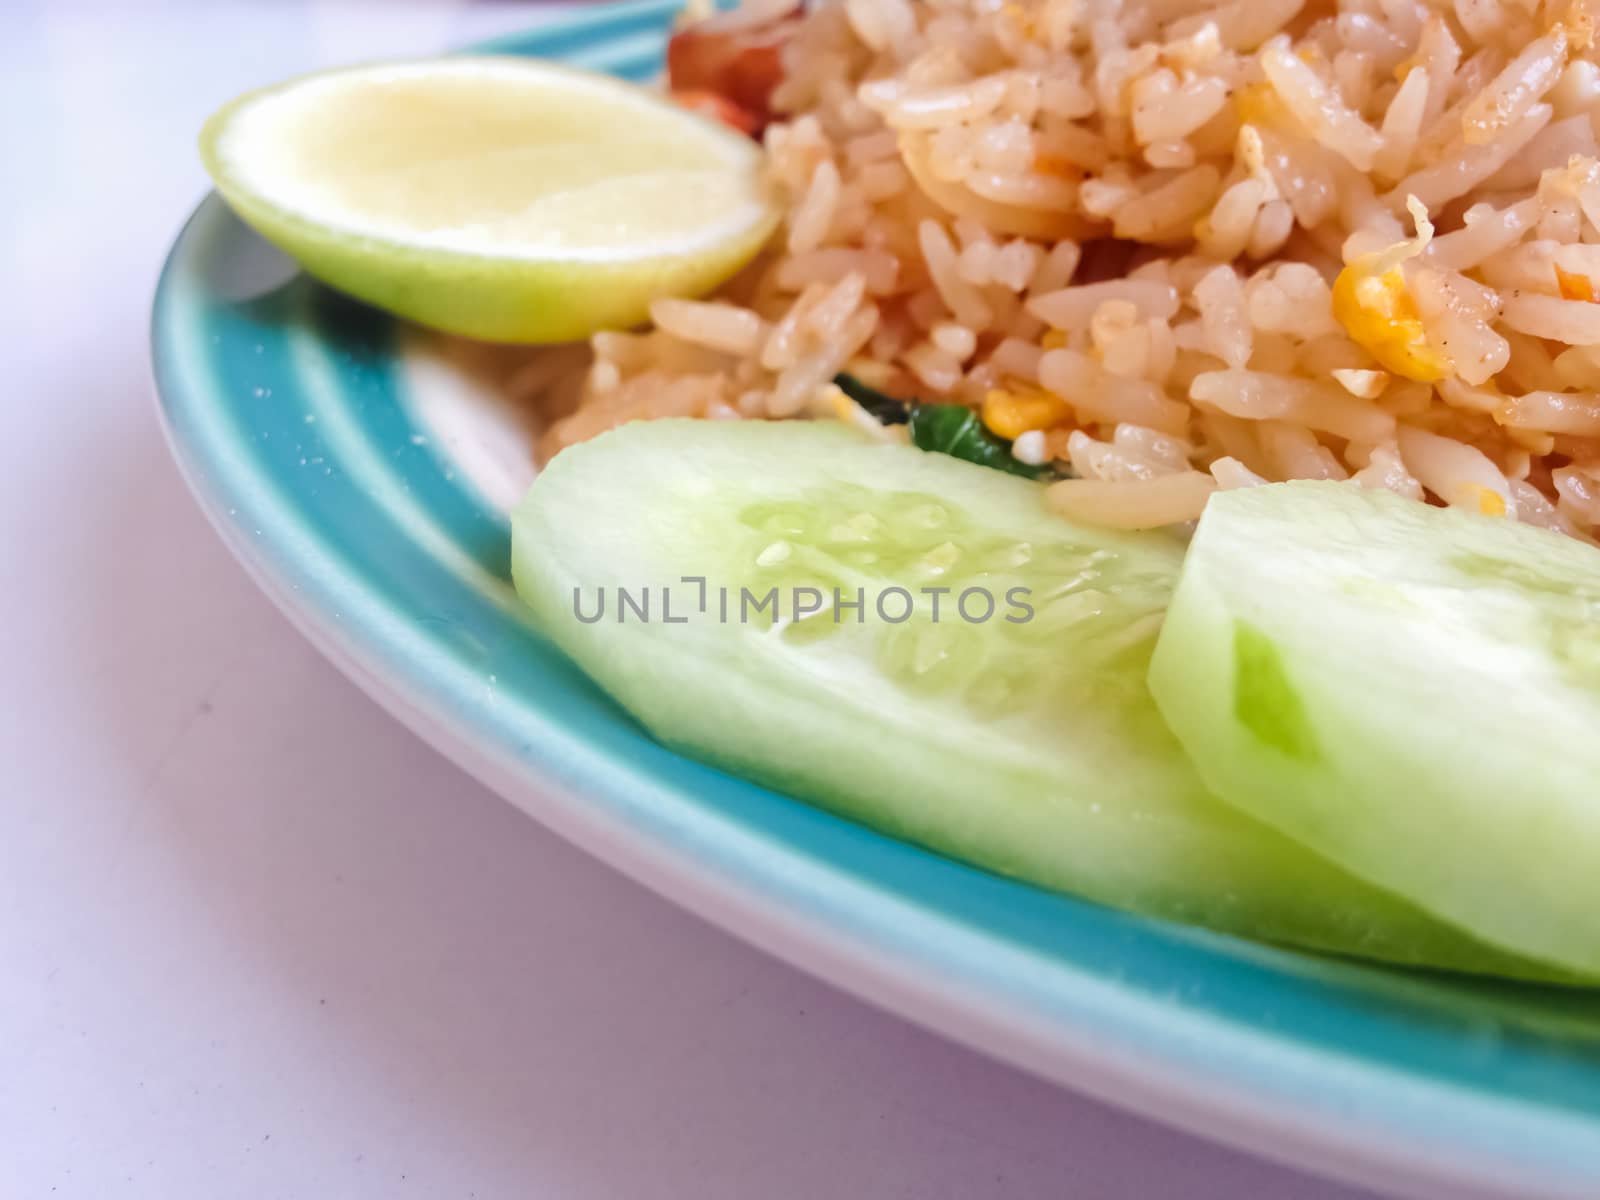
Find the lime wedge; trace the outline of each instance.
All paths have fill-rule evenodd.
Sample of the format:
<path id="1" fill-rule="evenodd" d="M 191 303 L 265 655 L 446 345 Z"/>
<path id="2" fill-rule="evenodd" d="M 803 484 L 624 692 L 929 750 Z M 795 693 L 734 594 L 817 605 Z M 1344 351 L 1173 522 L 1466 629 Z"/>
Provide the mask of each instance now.
<path id="1" fill-rule="evenodd" d="M 435 328 L 497 342 L 553 342 L 640 323 L 655 296 L 705 294 L 735 272 L 759 250 L 778 219 L 763 178 L 761 148 L 746 138 L 619 80 L 533 60 L 507 57 L 452 57 L 355 67 L 307 76 L 237 98 L 211 117 L 200 135 L 202 157 L 221 194 L 242 218 L 322 281 L 380 307 Z"/>

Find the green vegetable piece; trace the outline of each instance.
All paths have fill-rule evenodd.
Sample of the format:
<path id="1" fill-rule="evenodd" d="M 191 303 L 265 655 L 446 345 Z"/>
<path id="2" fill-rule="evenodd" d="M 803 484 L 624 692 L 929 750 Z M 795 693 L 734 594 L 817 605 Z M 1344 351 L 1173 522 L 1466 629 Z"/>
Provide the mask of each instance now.
<path id="1" fill-rule="evenodd" d="M 903 401 L 870 387 L 848 373 L 841 373 L 835 376 L 834 382 L 849 398 L 880 424 L 886 425 L 907 423 L 913 402 Z"/>
<path id="2" fill-rule="evenodd" d="M 957 404 L 926 404 L 916 400 L 902 401 L 870 387 L 848 373 L 841 373 L 833 380 L 849 398 L 882 425 L 909 423 L 912 443 L 923 450 L 938 453 L 1034 480 L 1053 480 L 1070 477 L 1070 473 L 1049 464 L 1031 465 L 1014 458 L 1011 442 L 990 432 L 975 412 Z"/>
<path id="3" fill-rule="evenodd" d="M 1200 522 L 1152 664 L 1150 681 L 1163 715 L 1215 793 L 1367 880 L 1506 950 L 1600 978 L 1600 552 L 1574 539 L 1507 519 L 1437 508 L 1341 483 L 1301 482 L 1218 493 Z"/>
<path id="4" fill-rule="evenodd" d="M 929 404 L 913 407 L 909 420 L 912 443 L 923 450 L 945 454 L 961 460 L 1034 480 L 1059 477 L 1049 466 L 1025 464 L 1013 456 L 1010 443 L 990 432 L 983 424 L 977 412 L 960 405 Z"/>
<path id="5" fill-rule="evenodd" d="M 1541 970 L 1479 943 L 1351 876 L 1209 794 L 1157 713 L 1145 681 L 1150 655 L 1183 560 L 1182 544 L 1161 533 L 1131 534 L 1073 526 L 1050 512 L 1037 485 L 940 454 L 872 441 L 837 423 L 662 421 L 632 423 L 562 453 L 542 472 L 513 517 L 513 577 L 540 628 L 665 745 L 957 859 L 1126 910 L 1366 957 L 1519 975 Z M 645 589 L 651 621 L 637 616 Z"/>

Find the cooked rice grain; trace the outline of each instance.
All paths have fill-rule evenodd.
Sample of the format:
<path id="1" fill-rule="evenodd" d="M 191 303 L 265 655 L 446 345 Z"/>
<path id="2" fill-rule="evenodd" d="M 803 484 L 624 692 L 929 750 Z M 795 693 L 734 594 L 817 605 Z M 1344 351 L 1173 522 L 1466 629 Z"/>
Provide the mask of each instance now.
<path id="1" fill-rule="evenodd" d="M 1203 8 L 1184 0 L 940 0 L 819 0 L 784 51 L 778 122 L 765 135 L 771 174 L 786 201 L 785 229 L 765 255 L 709 301 L 658 300 L 652 333 L 596 335 L 578 409 L 556 420 L 539 447 L 542 457 L 622 421 L 669 415 L 776 418 L 834 412 L 830 378 L 846 365 L 886 391 L 978 407 L 991 392 L 1047 388 L 1058 423 L 1018 436 L 1018 457 L 1061 459 L 1083 477 L 1054 486 L 1051 502 L 1073 518 L 1132 528 L 1193 520 L 1212 490 L 1296 477 L 1338 478 L 1594 537 L 1600 517 L 1600 77 L 1588 0 L 1236 0 Z"/>

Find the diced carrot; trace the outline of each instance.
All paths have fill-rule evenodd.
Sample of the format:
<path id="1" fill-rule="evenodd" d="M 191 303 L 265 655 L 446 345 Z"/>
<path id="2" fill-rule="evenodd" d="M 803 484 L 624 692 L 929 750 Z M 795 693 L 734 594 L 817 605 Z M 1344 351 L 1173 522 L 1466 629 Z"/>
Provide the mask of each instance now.
<path id="1" fill-rule="evenodd" d="M 1595 302 L 1596 298 L 1593 283 L 1589 276 L 1579 273 L 1570 273 L 1555 265 L 1554 269 L 1560 294 L 1564 299 Z"/>

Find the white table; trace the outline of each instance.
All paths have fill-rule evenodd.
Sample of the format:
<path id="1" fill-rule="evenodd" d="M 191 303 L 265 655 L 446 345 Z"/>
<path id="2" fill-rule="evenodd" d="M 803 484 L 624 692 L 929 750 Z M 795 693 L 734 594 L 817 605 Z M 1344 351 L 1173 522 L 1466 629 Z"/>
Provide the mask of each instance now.
<path id="1" fill-rule="evenodd" d="M 1024 1197 L 1352 1200 L 1354 1193 L 1156 1127 L 1003 1068 L 845 997 L 698 922 L 549 835 L 418 743 L 324 663 L 250 585 L 196 511 L 168 459 L 152 416 L 145 343 L 148 301 L 163 250 L 205 185 L 192 146 L 203 115 L 235 91 L 325 63 L 433 50 L 545 19 L 554 6 L 426 0 L 8 0 L 0 17 L 0 120 L 8 181 L 0 190 L 5 435 L 0 452 L 0 1197 L 630 1198 Z"/>

